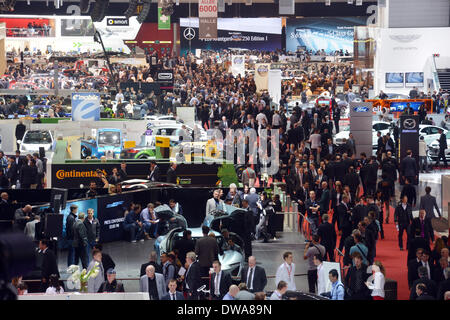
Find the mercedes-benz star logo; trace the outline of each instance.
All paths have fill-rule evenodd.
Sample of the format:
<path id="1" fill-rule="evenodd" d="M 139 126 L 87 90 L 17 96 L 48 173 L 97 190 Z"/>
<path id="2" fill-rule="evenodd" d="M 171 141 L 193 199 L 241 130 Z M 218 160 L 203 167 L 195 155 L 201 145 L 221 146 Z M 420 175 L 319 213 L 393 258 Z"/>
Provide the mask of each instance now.
<path id="1" fill-rule="evenodd" d="M 183 35 L 187 40 L 192 40 L 195 36 L 195 30 L 193 28 L 189 27 L 184 30 Z"/>
<path id="2" fill-rule="evenodd" d="M 414 129 L 416 126 L 416 121 L 414 119 L 408 118 L 410 119 L 405 119 L 403 123 L 404 130 L 405 129 Z"/>

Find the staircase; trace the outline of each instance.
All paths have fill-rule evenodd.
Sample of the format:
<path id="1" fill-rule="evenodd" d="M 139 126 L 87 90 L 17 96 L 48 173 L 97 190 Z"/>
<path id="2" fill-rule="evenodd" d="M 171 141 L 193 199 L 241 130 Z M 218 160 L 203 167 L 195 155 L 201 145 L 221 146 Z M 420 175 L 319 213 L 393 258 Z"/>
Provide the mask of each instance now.
<path id="1" fill-rule="evenodd" d="M 450 91 L 450 69 L 437 69 L 438 76 L 441 88 L 445 90 L 446 90 Z"/>

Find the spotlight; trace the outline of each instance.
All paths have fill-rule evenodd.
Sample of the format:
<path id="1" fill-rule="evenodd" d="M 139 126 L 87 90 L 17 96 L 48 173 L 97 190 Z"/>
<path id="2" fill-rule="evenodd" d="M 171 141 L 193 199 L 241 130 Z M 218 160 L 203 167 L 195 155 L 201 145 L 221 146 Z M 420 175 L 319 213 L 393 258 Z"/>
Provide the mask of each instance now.
<path id="1" fill-rule="evenodd" d="M 144 0 L 143 3 L 143 7 L 137 18 L 137 21 L 142 24 L 146 19 L 150 11 L 151 1 L 152 0 Z"/>
<path id="2" fill-rule="evenodd" d="M 95 3 L 94 7 L 91 13 L 91 18 L 93 22 L 101 22 L 104 18 L 106 15 L 109 4 L 109 0 L 96 0 Z"/>
<path id="3" fill-rule="evenodd" d="M 128 9 L 125 11 L 124 15 L 129 19 L 136 11 L 137 5 L 138 7 L 138 0 L 130 0 Z"/>

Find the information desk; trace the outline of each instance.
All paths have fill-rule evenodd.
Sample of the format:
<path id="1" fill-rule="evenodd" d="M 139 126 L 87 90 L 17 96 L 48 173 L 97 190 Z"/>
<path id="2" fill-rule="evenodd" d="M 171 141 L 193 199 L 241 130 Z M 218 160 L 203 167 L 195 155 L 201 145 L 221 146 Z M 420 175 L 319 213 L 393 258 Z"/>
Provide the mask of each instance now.
<path id="1" fill-rule="evenodd" d="M 22 295 L 18 296 L 18 300 L 149 300 L 149 296 L 148 292 L 144 293 L 144 292 L 115 293 L 86 293 L 70 292 L 66 292 L 68 293 L 60 294 L 48 295 L 39 293 L 33 294 Z"/>

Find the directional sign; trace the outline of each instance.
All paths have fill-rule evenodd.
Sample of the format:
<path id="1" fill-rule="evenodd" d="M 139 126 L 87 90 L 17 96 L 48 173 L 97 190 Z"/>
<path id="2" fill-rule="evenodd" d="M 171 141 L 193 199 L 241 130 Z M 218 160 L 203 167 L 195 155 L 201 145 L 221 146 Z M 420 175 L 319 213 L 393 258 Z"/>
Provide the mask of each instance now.
<path id="1" fill-rule="evenodd" d="M 217 0 L 199 0 L 199 39 L 217 39 Z"/>

